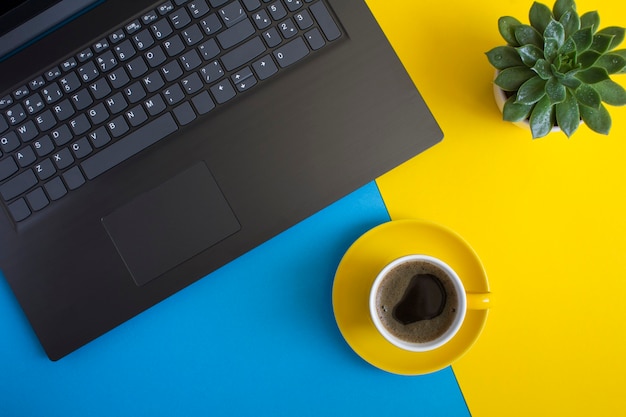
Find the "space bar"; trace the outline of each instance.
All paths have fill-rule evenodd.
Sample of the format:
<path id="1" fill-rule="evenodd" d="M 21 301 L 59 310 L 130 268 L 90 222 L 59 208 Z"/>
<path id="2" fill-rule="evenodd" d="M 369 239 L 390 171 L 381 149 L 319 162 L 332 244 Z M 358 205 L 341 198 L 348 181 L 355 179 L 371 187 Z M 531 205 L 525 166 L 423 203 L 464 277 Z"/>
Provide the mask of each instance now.
<path id="1" fill-rule="evenodd" d="M 166 113 L 111 145 L 83 162 L 81 165 L 87 178 L 92 179 L 108 170 L 153 144 L 164 138 L 178 129 L 177 125 L 170 113 Z"/>

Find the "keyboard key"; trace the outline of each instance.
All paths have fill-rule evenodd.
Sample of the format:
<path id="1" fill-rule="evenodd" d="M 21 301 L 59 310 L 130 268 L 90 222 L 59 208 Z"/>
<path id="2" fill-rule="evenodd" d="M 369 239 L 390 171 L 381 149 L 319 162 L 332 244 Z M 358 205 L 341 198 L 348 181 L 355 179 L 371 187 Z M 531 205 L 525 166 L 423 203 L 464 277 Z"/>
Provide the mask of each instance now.
<path id="1" fill-rule="evenodd" d="M 136 54 L 136 52 L 130 40 L 126 40 L 113 48 L 119 60 L 123 62 L 128 60 Z"/>
<path id="2" fill-rule="evenodd" d="M 190 71 L 196 68 L 201 65 L 202 61 L 198 54 L 195 50 L 191 50 L 180 57 L 179 59 L 185 71 Z"/>
<path id="3" fill-rule="evenodd" d="M 3 181 L 18 171 L 18 167 L 13 158 L 9 157 L 0 162 L 0 181 Z"/>
<path id="4" fill-rule="evenodd" d="M 75 112 L 74 108 L 68 99 L 66 99 L 54 106 L 53 109 L 55 115 L 59 121 L 64 121 L 68 119 L 73 116 Z"/>
<path id="5" fill-rule="evenodd" d="M 259 37 L 255 37 L 223 56 L 222 61 L 226 70 L 230 71 L 241 66 L 242 65 L 247 63 L 260 55 L 267 50 L 265 46 Z"/>
<path id="6" fill-rule="evenodd" d="M 69 190 L 74 190 L 78 188 L 83 185 L 86 181 L 80 170 L 78 166 L 74 166 L 62 175 L 65 182 Z"/>
<path id="7" fill-rule="evenodd" d="M 220 6 L 228 2 L 230 0 L 209 0 L 210 4 L 215 8 Z"/>
<path id="8" fill-rule="evenodd" d="M 220 52 L 219 47 L 214 39 L 209 39 L 209 40 L 201 44 L 198 48 L 204 60 L 207 61 L 217 56 Z"/>
<path id="9" fill-rule="evenodd" d="M 55 201 L 67 194 L 67 190 L 60 177 L 56 177 L 44 185 L 44 188 L 51 200 Z"/>
<path id="10" fill-rule="evenodd" d="M 26 195 L 26 199 L 33 211 L 38 211 L 44 208 L 50 203 L 44 192 L 42 188 L 37 188 Z"/>
<path id="11" fill-rule="evenodd" d="M 31 169 L 30 169 L 19 174 L 0 186 L 0 193 L 6 202 L 27 191 L 31 188 L 35 186 L 38 182 L 37 178 Z"/>
<path id="12" fill-rule="evenodd" d="M 253 11 L 260 7 L 261 5 L 260 1 L 258 0 L 242 0 L 243 3 L 248 11 Z"/>
<path id="13" fill-rule="evenodd" d="M 157 7 L 157 9 L 160 15 L 166 15 L 172 11 L 173 9 L 174 11 L 174 6 L 171 1 L 168 1 L 164 3 Z"/>
<path id="14" fill-rule="evenodd" d="M 81 86 L 81 82 L 75 72 L 72 72 L 67 74 L 63 77 L 59 79 L 59 83 L 64 92 L 67 94 L 77 90 Z"/>
<path id="15" fill-rule="evenodd" d="M 91 120 L 92 125 L 97 125 L 107 120 L 109 116 L 109 114 L 106 109 L 104 103 L 100 103 L 89 110 L 88 113 Z"/>
<path id="16" fill-rule="evenodd" d="M 182 80 L 181 79 L 181 84 L 186 93 L 190 95 L 195 93 L 202 89 L 204 85 L 197 73 L 192 73 L 192 74 Z"/>
<path id="17" fill-rule="evenodd" d="M 125 113 L 126 117 L 129 122 L 131 126 L 136 127 L 143 123 L 148 119 L 147 115 L 140 105 L 134 107 Z"/>
<path id="18" fill-rule="evenodd" d="M 111 141 L 111 138 L 108 132 L 104 126 L 103 126 L 88 134 L 88 137 L 94 147 L 99 148 L 103 147 Z"/>
<path id="19" fill-rule="evenodd" d="M 303 30 L 307 29 L 313 25 L 314 23 L 308 11 L 307 10 L 303 10 L 303 11 L 294 15 L 294 19 L 296 23 L 301 30 Z"/>
<path id="20" fill-rule="evenodd" d="M 246 19 L 226 30 L 218 34 L 217 38 L 223 49 L 228 49 L 251 36 L 255 33 L 255 29 L 249 19 Z"/>
<path id="21" fill-rule="evenodd" d="M 273 27 L 264 32 L 262 36 L 268 47 L 272 48 L 278 46 L 282 41 L 283 40 L 275 27 Z"/>
<path id="22" fill-rule="evenodd" d="M 164 111 L 166 107 L 164 100 L 162 99 L 160 95 L 156 95 L 151 98 L 145 101 L 144 100 L 144 105 L 150 115 L 154 116 Z"/>
<path id="23" fill-rule="evenodd" d="M 31 120 L 16 129 L 22 142 L 26 143 L 27 142 L 35 138 L 39 133 L 33 121 Z"/>
<path id="24" fill-rule="evenodd" d="M 112 51 L 107 51 L 102 55 L 95 59 L 101 72 L 107 72 L 113 69 L 118 63 L 116 58 Z"/>
<path id="25" fill-rule="evenodd" d="M 204 36 L 200 28 L 197 25 L 193 25 L 181 32 L 182 37 L 185 42 L 188 46 L 194 45 L 202 40 Z"/>
<path id="26" fill-rule="evenodd" d="M 106 124 L 112 137 L 116 138 L 121 136 L 128 132 L 129 128 L 123 116 L 119 116 Z"/>
<path id="27" fill-rule="evenodd" d="M 222 27 L 221 21 L 216 14 L 211 14 L 200 22 L 201 26 L 206 34 L 210 35 L 219 31 Z"/>
<path id="28" fill-rule="evenodd" d="M 113 88 L 119 89 L 120 88 L 127 84 L 130 80 L 124 68 L 118 68 L 118 69 L 107 75 L 107 77 Z"/>
<path id="29" fill-rule="evenodd" d="M 46 111 L 36 117 L 35 121 L 38 127 L 41 132 L 45 132 L 51 128 L 56 124 L 56 120 L 50 110 L 46 110 Z"/>
<path id="30" fill-rule="evenodd" d="M 191 21 L 191 18 L 185 9 L 180 9 L 169 15 L 169 18 L 172 24 L 175 29 L 181 29 L 188 25 Z"/>
<path id="31" fill-rule="evenodd" d="M 81 165 L 85 174 L 88 179 L 92 179 L 96 177 L 162 139 L 166 137 L 178 129 L 177 125 L 170 113 L 168 112 L 114 143 L 84 161 Z"/>
<path id="32" fill-rule="evenodd" d="M 54 141 L 57 146 L 61 146 L 69 142 L 73 137 L 67 125 L 61 125 L 56 129 L 50 132 L 50 136 Z"/>
<path id="33" fill-rule="evenodd" d="M 10 125 L 15 125 L 21 122 L 26 119 L 27 115 L 21 104 L 17 104 L 5 111 L 5 114 Z"/>
<path id="34" fill-rule="evenodd" d="M 151 34 L 147 28 L 132 37 L 133 40 L 138 50 L 142 51 L 148 48 L 154 44 L 154 40 Z"/>
<path id="35" fill-rule="evenodd" d="M 91 153 L 93 149 L 90 144 L 86 137 L 84 137 L 73 143 L 70 147 L 73 153 L 75 158 L 79 159 L 83 158 Z"/>
<path id="36" fill-rule="evenodd" d="M 323 47 L 326 43 L 323 37 L 317 28 L 315 28 L 305 33 L 305 38 L 312 50 L 317 50 Z"/>
<path id="37" fill-rule="evenodd" d="M 135 20 L 125 26 L 125 31 L 130 35 L 134 34 L 135 33 L 141 29 L 141 22 L 140 24 L 139 20 Z"/>
<path id="38" fill-rule="evenodd" d="M 287 12 L 280 0 L 271 4 L 268 8 L 270 14 L 274 20 L 279 20 L 283 18 L 287 15 Z"/>
<path id="39" fill-rule="evenodd" d="M 157 46 L 146 52 L 145 57 L 148 64 L 151 68 L 155 68 L 165 62 L 166 58 L 165 54 L 160 46 Z"/>
<path id="40" fill-rule="evenodd" d="M 35 90 L 40 88 L 44 86 L 46 82 L 45 82 L 44 78 L 40 76 L 33 80 L 29 82 L 29 85 L 30 89 L 34 91 Z"/>
<path id="41" fill-rule="evenodd" d="M 127 100 L 127 101 L 132 104 L 136 103 L 142 100 L 147 95 L 141 83 L 138 81 L 125 88 L 124 92 Z"/>
<path id="42" fill-rule="evenodd" d="M 13 95 L 16 100 L 20 100 L 27 96 L 29 94 L 29 90 L 27 86 L 25 85 L 24 85 L 20 87 L 13 92 Z"/>
<path id="43" fill-rule="evenodd" d="M 215 107 L 215 105 L 208 92 L 204 91 L 199 94 L 192 99 L 192 103 L 198 114 L 202 115 L 207 113 Z"/>
<path id="44" fill-rule="evenodd" d="M 178 103 L 184 98 L 184 94 L 181 88 L 178 84 L 173 84 L 172 86 L 164 90 L 162 94 L 166 101 L 169 105 L 173 105 Z"/>
<path id="45" fill-rule="evenodd" d="M 220 104 L 222 104 L 231 99 L 236 95 L 236 93 L 231 84 L 227 79 L 225 79 L 215 85 L 210 89 L 216 101 Z"/>
<path id="46" fill-rule="evenodd" d="M 284 0 L 287 7 L 291 12 L 295 11 L 302 7 L 303 3 L 302 0 Z"/>
<path id="47" fill-rule="evenodd" d="M 78 60 L 78 61 L 82 63 L 87 61 L 93 57 L 93 52 L 91 51 L 92 50 L 88 48 L 78 53 L 76 57 Z"/>
<path id="48" fill-rule="evenodd" d="M 320 1 L 310 6 L 310 9 L 318 23 L 324 34 L 329 41 L 333 41 L 341 36 L 341 32 L 331 16 L 329 12 L 324 3 Z"/>
<path id="49" fill-rule="evenodd" d="M 153 10 L 146 13 L 141 17 L 141 21 L 146 25 L 148 25 L 156 21 L 159 17 L 156 12 Z"/>
<path id="50" fill-rule="evenodd" d="M 47 81 L 51 81 L 61 76 L 61 70 L 57 67 L 55 67 L 45 72 L 47 73 L 44 74 L 44 75 L 47 80 Z"/>
<path id="51" fill-rule="evenodd" d="M 109 48 L 110 44 L 109 43 L 106 39 L 103 39 L 97 42 L 93 45 L 93 49 L 96 53 L 100 53 L 108 48 Z"/>
<path id="52" fill-rule="evenodd" d="M 65 148 L 60 151 L 52 156 L 52 159 L 57 169 L 61 170 L 66 168 L 70 166 L 75 161 L 70 152 L 69 149 Z"/>
<path id="53" fill-rule="evenodd" d="M 34 152 L 30 146 L 28 146 L 23 148 L 15 154 L 15 158 L 16 158 L 18 163 L 22 168 L 27 167 L 34 163 L 37 158 Z"/>
<path id="54" fill-rule="evenodd" d="M 114 44 L 120 42 L 126 38 L 126 35 L 123 29 L 119 29 L 111 34 L 109 37 L 110 41 Z"/>
<path id="55" fill-rule="evenodd" d="M 15 132 L 10 132 L 0 137 L 0 147 L 4 153 L 9 153 L 17 149 L 21 144 Z"/>
<path id="56" fill-rule="evenodd" d="M 183 72 L 179 65 L 176 61 L 172 61 L 164 66 L 161 71 L 165 78 L 169 82 L 174 81 L 182 76 Z"/>
<path id="57" fill-rule="evenodd" d="M 29 97 L 24 101 L 24 105 L 25 109 L 29 115 L 35 114 L 44 109 L 45 105 L 44 101 L 37 92 Z"/>
<path id="58" fill-rule="evenodd" d="M 224 74 L 223 68 L 221 66 L 218 61 L 214 61 L 201 69 L 200 73 L 204 80 L 208 84 L 214 82 L 221 78 Z"/>
<path id="59" fill-rule="evenodd" d="M 22 221 L 30 216 L 31 212 L 26 203 L 24 199 L 19 199 L 13 203 L 8 206 L 9 211 L 16 222 Z"/>
<path id="60" fill-rule="evenodd" d="M 10 96 L 8 95 L 1 98 L 0 99 L 0 110 L 2 110 L 10 106 L 14 103 L 14 99 Z"/>
<path id="61" fill-rule="evenodd" d="M 254 14 L 253 16 L 253 20 L 258 29 L 261 30 L 266 28 L 272 24 L 271 20 L 269 16 L 265 10 L 260 10 L 259 12 Z"/>
<path id="62" fill-rule="evenodd" d="M 238 0 L 231 2 L 217 12 L 227 27 L 231 27 L 246 18 L 246 15 L 243 8 Z"/>
<path id="63" fill-rule="evenodd" d="M 194 111 L 189 102 L 185 102 L 173 110 L 174 114 L 177 120 L 181 126 L 191 123 L 192 121 L 196 119 L 196 115 Z"/>
<path id="64" fill-rule="evenodd" d="M 122 92 L 119 92 L 105 100 L 111 114 L 115 114 L 119 113 L 125 109 L 128 105 L 124 97 Z"/>
<path id="65" fill-rule="evenodd" d="M 126 68 L 127 68 L 129 73 L 132 78 L 137 78 L 141 76 L 147 72 L 148 68 L 145 62 L 141 56 L 139 56 L 126 64 Z"/>
<path id="66" fill-rule="evenodd" d="M 268 78 L 278 72 L 278 69 L 276 65 L 270 55 L 266 55 L 266 56 L 253 63 L 253 68 L 259 79 L 263 80 Z"/>
<path id="67" fill-rule="evenodd" d="M 302 38 L 298 37 L 273 52 L 275 58 L 280 66 L 280 67 L 284 68 L 288 66 L 293 64 L 306 56 L 309 52 L 309 50 Z"/>
<path id="68" fill-rule="evenodd" d="M 185 48 L 185 47 L 181 39 L 178 35 L 174 35 L 163 43 L 166 53 L 171 57 L 175 56 L 181 53 Z"/>
<path id="69" fill-rule="evenodd" d="M 48 135 L 46 135 L 41 138 L 34 142 L 33 141 L 33 146 L 38 156 L 41 157 L 50 154 L 54 149 L 54 145 L 52 141 Z"/>
<path id="70" fill-rule="evenodd" d="M 159 40 L 167 37 L 172 33 L 172 29 L 167 20 L 165 19 L 161 19 L 155 23 L 150 26 L 150 28 L 155 38 Z"/>
<path id="71" fill-rule="evenodd" d="M 155 71 L 150 74 L 146 76 L 141 80 L 146 90 L 150 93 L 154 92 L 161 89 L 165 83 L 162 78 L 158 71 Z"/>
<path id="72" fill-rule="evenodd" d="M 78 73 L 83 82 L 87 83 L 97 78 L 100 74 L 94 62 L 90 61 L 83 66 L 78 69 Z"/>
<path id="73" fill-rule="evenodd" d="M 56 173 L 56 169 L 52 163 L 51 159 L 46 159 L 37 164 L 34 166 L 35 172 L 40 180 L 45 180 L 52 177 Z"/>
<path id="74" fill-rule="evenodd" d="M 76 109 L 80 111 L 81 110 L 85 109 L 90 106 L 93 102 L 91 96 L 86 88 L 84 88 L 71 96 L 71 100 Z"/>
<path id="75" fill-rule="evenodd" d="M 80 135 L 88 131 L 92 127 L 86 115 L 84 114 L 79 114 L 78 116 L 70 121 L 69 124 L 72 130 L 76 136 Z"/>
<path id="76" fill-rule="evenodd" d="M 194 18 L 199 18 L 205 15 L 205 14 L 209 12 L 209 8 L 205 0 L 194 0 L 187 5 L 187 7 L 191 14 Z"/>

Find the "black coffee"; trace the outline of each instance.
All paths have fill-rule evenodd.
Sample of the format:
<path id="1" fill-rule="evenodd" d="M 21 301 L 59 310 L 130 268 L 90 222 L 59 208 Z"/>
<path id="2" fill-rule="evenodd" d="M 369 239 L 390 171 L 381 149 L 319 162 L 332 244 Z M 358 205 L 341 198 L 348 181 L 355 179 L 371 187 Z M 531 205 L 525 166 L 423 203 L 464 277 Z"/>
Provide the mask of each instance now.
<path id="1" fill-rule="evenodd" d="M 458 296 L 453 283 L 445 271 L 430 263 L 423 261 L 414 261 L 396 267 L 390 271 L 380 285 L 377 296 L 377 313 L 382 323 L 389 332 L 404 341 L 414 343 L 425 343 L 436 339 L 446 332 L 451 326 L 457 314 Z"/>

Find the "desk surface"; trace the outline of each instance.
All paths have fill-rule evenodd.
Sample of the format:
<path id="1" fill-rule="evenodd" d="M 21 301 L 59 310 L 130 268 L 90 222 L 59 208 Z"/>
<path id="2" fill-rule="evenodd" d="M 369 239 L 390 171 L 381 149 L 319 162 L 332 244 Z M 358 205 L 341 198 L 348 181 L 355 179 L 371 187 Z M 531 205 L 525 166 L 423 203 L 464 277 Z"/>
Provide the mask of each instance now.
<path id="1" fill-rule="evenodd" d="M 497 30 L 497 18 L 509 14 L 526 22 L 532 0 L 512 0 L 504 2 L 451 0 L 443 4 L 435 2 L 394 1 L 404 9 L 402 13 L 393 12 L 389 1 L 369 0 L 371 7 L 445 132 L 444 142 L 377 181 L 392 218 L 425 218 L 447 225 L 465 237 L 482 258 L 497 300 L 482 337 L 472 350 L 452 367 L 472 415 L 483 417 L 492 416 L 623 415 L 626 403 L 622 388 L 626 365 L 626 304 L 623 299 L 626 288 L 626 199 L 623 182 L 626 177 L 626 108 L 610 108 L 614 125 L 608 138 L 583 127 L 569 140 L 561 133 L 533 141 L 528 132 L 502 121 L 492 97 L 491 84 L 493 73 L 483 53 L 502 43 Z M 626 26 L 626 2 L 613 0 L 598 2 L 578 0 L 578 12 L 598 10 L 602 26 Z M 409 22 L 415 14 L 422 17 L 417 25 Z M 626 86 L 626 75 L 616 79 Z"/>
<path id="2" fill-rule="evenodd" d="M 584 127 L 570 140 L 557 133 L 533 142 L 527 132 L 501 121 L 491 94 L 492 71 L 483 53 L 501 42 L 496 27 L 497 17 L 508 14 L 525 18 L 531 0 L 500 2 L 451 0 L 444 4 L 403 0 L 367 0 L 445 132 L 444 142 L 153 308 L 57 363 L 48 362 L 3 279 L 0 285 L 0 416 L 269 415 L 368 415 L 489 416 L 620 415 L 626 407 L 620 380 L 626 369 L 624 354 L 626 303 L 620 298 L 626 289 L 626 198 L 619 185 L 626 172 L 626 108 L 611 109 L 615 125 L 609 137 L 597 136 Z M 354 354 L 341 337 L 332 317 L 331 294 L 333 274 L 342 254 L 360 234 L 390 218 L 421 218 L 436 221 L 458 231 L 482 258 L 498 301 L 476 346 L 450 368 L 422 377 L 400 377 L 375 369 Z M 600 4 L 602 26 L 625 25 L 626 4 L 613 0 Z M 580 0 L 577 7 L 582 11 L 595 9 L 593 2 Z M 249 307 L 245 310 L 232 309 L 232 299 Z"/>

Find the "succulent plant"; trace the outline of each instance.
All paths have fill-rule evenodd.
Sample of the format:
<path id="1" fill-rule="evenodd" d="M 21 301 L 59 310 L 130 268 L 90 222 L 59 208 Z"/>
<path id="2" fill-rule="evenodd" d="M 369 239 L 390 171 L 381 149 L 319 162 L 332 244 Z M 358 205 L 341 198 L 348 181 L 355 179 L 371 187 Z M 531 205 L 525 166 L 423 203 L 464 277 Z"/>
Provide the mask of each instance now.
<path id="1" fill-rule="evenodd" d="M 557 124 L 569 138 L 583 121 L 592 130 L 602 134 L 608 134 L 611 127 L 611 118 L 604 104 L 626 105 L 626 90 L 609 77 L 613 74 L 626 73 L 626 49 L 615 49 L 624 39 L 626 29 L 613 26 L 599 30 L 599 14 L 594 11 L 579 16 L 574 0 L 557 0 L 552 9 L 538 2 L 533 3 L 529 14 L 530 26 L 510 16 L 501 17 L 498 22 L 499 32 L 506 42 L 507 46 L 499 46 L 486 53 L 489 61 L 498 71 L 494 83 L 505 91 L 508 98 L 503 109 L 503 120 L 516 122 L 528 119 L 533 138 L 544 137 Z"/>

